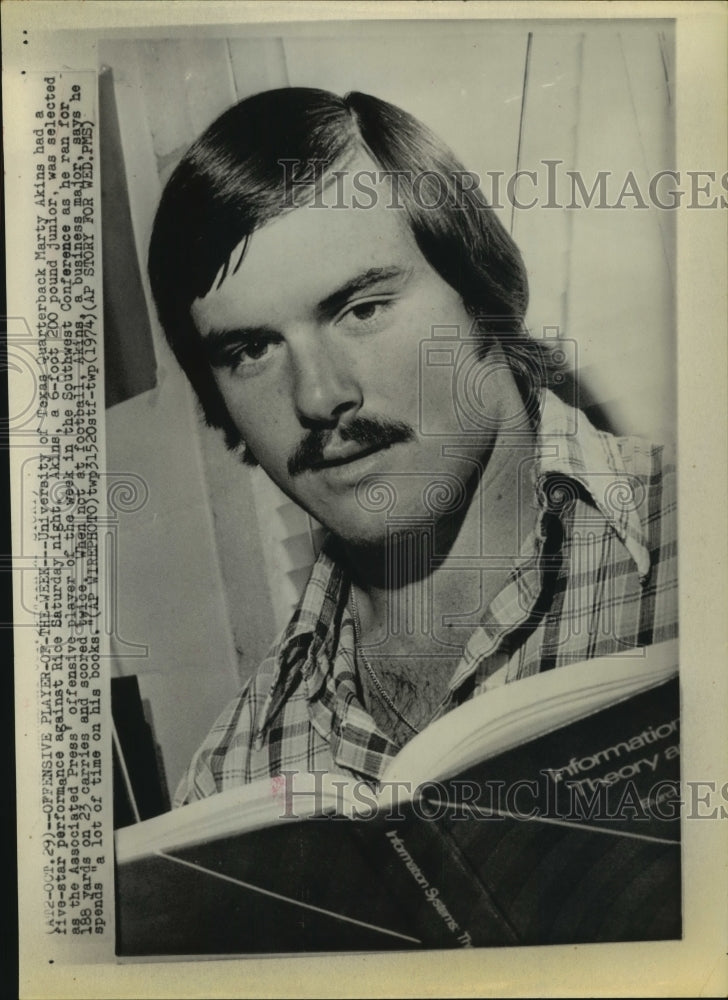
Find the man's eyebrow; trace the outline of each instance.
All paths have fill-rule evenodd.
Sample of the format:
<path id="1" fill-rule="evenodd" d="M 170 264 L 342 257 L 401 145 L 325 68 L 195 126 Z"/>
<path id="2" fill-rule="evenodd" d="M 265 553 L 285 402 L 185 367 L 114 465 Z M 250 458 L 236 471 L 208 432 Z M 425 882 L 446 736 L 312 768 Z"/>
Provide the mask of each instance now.
<path id="1" fill-rule="evenodd" d="M 317 311 L 320 316 L 327 317 L 335 314 L 355 294 L 362 292 L 379 283 L 387 280 L 400 278 L 406 281 L 412 273 L 411 269 L 406 269 L 396 266 L 371 268 L 353 277 L 318 303 Z"/>
<path id="2" fill-rule="evenodd" d="M 335 314 L 354 295 L 387 280 L 396 279 L 408 280 L 413 269 L 395 266 L 371 268 L 353 277 L 317 304 L 316 313 L 325 318 Z M 248 327 L 237 327 L 226 329 L 211 328 L 201 337 L 203 348 L 211 364 L 225 364 L 227 351 L 245 341 L 259 337 L 274 337 L 279 335 L 277 330 L 267 324 Z"/>

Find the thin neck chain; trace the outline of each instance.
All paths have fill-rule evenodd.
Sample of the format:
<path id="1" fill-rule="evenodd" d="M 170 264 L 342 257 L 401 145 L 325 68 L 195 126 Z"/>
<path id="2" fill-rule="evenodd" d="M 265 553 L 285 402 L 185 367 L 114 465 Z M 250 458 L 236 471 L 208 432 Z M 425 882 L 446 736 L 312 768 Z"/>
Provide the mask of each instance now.
<path id="1" fill-rule="evenodd" d="M 377 692 L 383 701 L 399 720 L 403 723 L 415 734 L 419 734 L 419 729 L 412 724 L 402 713 L 398 708 L 384 687 L 365 654 L 362 642 L 362 632 L 360 619 L 353 584 L 350 589 L 352 618 L 353 624 L 357 659 L 364 667 Z"/>

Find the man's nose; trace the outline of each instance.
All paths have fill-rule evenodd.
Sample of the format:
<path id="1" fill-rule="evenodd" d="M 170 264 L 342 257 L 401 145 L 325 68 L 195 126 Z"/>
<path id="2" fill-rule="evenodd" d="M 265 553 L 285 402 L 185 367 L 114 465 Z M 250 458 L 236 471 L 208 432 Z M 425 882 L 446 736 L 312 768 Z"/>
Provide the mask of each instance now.
<path id="1" fill-rule="evenodd" d="M 351 365 L 340 348 L 319 332 L 312 332 L 298 340 L 291 348 L 294 405 L 299 420 L 304 427 L 334 427 L 343 416 L 359 409 L 362 402 L 361 392 Z"/>

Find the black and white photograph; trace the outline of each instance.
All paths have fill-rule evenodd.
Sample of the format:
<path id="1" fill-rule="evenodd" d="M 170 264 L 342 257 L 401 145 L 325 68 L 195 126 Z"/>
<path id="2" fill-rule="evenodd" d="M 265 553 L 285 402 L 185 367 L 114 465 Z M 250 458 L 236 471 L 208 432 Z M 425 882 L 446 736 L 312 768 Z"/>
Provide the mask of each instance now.
<path id="1" fill-rule="evenodd" d="M 469 5 L 451 16 L 445 5 L 325 5 L 220 5 L 220 21 L 190 4 L 149 4 L 149 23 L 109 12 L 85 46 L 82 29 L 47 33 L 34 72 L 18 69 L 24 120 L 5 156 L 29 225 L 7 274 L 29 260 L 29 306 L 8 295 L 11 477 L 20 485 L 14 508 L 16 705 L 27 709 L 32 739 L 19 743 L 19 831 L 41 874 L 20 926 L 43 922 L 45 996 L 56 966 L 103 962 L 151 998 L 157 981 L 197 990 L 215 970 L 252 969 L 261 995 L 292 995 L 267 978 L 300 959 L 317 960 L 322 983 L 345 960 L 362 975 L 372 961 L 410 978 L 399 995 L 440 995 L 467 990 L 555 996 L 566 954 L 594 960 L 599 977 L 580 988 L 627 996 L 636 976 L 651 975 L 644 995 L 684 994 L 688 982 L 718 996 L 725 966 L 688 972 L 687 946 L 695 932 L 694 887 L 712 879 L 695 861 L 695 837 L 715 851 L 728 807 L 724 745 L 692 757 L 725 685 L 717 660 L 722 577 L 701 540 L 718 513 L 706 503 L 724 474 L 706 452 L 725 438 L 724 391 L 711 368 L 709 308 L 688 312 L 726 251 L 689 270 L 685 258 L 728 206 L 726 164 L 685 147 L 681 134 L 694 92 L 679 4 L 551 11 L 550 6 Z M 681 957 L 686 969 L 664 980 L 649 969 Z M 345 988 L 346 995 L 380 995 L 381 980 Z M 700 436 L 684 428 L 698 405 L 707 407 Z M 35 41 L 13 10 L 18 45 Z M 722 531 L 714 533 L 714 562 L 725 556 Z M 26 143 L 27 180 L 13 174 Z M 701 598 L 696 567 L 715 587 Z M 34 677 L 17 678 L 25 656 Z"/>
<path id="2" fill-rule="evenodd" d="M 673 215 L 645 201 L 671 193 L 673 36 L 669 22 L 631 25 L 439 24 L 416 22 L 253 31 L 248 38 L 100 44 L 102 220 L 139 216 L 122 198 L 159 202 L 140 237 L 142 261 L 117 225 L 104 229 L 108 468 L 132 471 L 137 509 L 119 518 L 114 687 L 137 686 L 163 767 L 159 794 L 184 810 L 117 835 L 120 954 L 321 950 L 655 939 L 680 936 L 678 798 L 679 699 L 670 678 L 678 665 L 675 463 L 671 454 L 674 401 Z M 143 291 L 147 282 L 166 344 L 156 349 Z M 141 735 L 116 719 L 119 755 L 127 742 L 141 758 Z M 355 831 L 335 819 L 343 802 L 364 814 Z M 404 782 L 389 807 L 375 796 L 395 775 Z M 569 788 L 578 797 L 550 810 L 540 797 Z M 153 782 L 154 755 L 137 764 L 144 782 Z M 321 773 L 318 785 L 298 791 L 298 776 Z M 521 761 L 523 743 L 556 729 Z M 136 796 L 131 767 L 121 761 L 129 796 Z M 208 842 L 205 830 L 218 821 L 224 834 Z M 142 175 L 142 153 L 157 174 Z M 625 700 L 657 686 L 648 700 Z"/>

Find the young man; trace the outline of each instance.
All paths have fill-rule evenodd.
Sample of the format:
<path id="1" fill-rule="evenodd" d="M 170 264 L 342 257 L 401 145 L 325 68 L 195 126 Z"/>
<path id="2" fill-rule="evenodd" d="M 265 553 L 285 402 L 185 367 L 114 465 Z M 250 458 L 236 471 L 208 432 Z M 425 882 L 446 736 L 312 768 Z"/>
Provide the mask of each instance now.
<path id="1" fill-rule="evenodd" d="M 370 96 L 293 88 L 256 95 L 226 112 L 190 149 L 167 184 L 155 222 L 148 264 L 160 320 L 211 424 L 219 427 L 244 462 L 259 463 L 280 488 L 330 532 L 298 608 L 268 659 L 216 724 L 177 791 L 178 805 L 246 781 L 296 769 L 338 771 L 376 782 L 390 758 L 415 734 L 456 704 L 539 671 L 676 635 L 675 538 L 672 468 L 663 464 L 662 449 L 599 432 L 547 388 L 548 358 L 523 328 L 528 284 L 519 252 L 467 173 L 442 143 L 405 112 Z"/>

